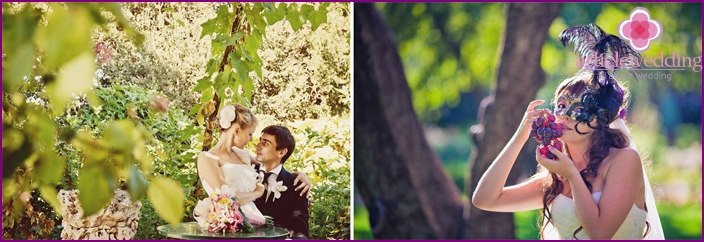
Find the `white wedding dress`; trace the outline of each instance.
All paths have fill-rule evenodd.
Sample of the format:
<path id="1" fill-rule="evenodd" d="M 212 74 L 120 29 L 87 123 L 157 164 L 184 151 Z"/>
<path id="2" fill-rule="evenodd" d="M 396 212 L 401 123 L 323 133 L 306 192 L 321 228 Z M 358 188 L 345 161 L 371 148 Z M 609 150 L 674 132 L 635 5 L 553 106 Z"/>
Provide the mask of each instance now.
<path id="1" fill-rule="evenodd" d="M 644 240 L 664 240 L 665 238 L 655 201 L 648 175 L 643 164 L 642 169 L 645 187 L 645 195 L 647 212 L 634 205 L 631 208 L 626 218 L 612 239 Z M 543 239 L 574 239 L 573 234 L 580 226 L 574 210 L 574 203 L 572 199 L 560 194 L 553 201 L 549 208 L 553 218 L 553 223 L 548 223 L 543 232 Z M 618 119 L 610 124 L 610 128 L 619 129 L 628 136 L 630 148 L 636 149 L 636 145 L 630 134 L 630 130 L 623 119 Z M 583 229 L 575 236 L 579 239 L 588 239 Z M 599 202 L 602 192 L 597 192 L 592 195 L 597 203 Z M 646 220 L 648 223 L 648 233 L 644 236 L 646 225 Z"/>
<path id="2" fill-rule="evenodd" d="M 232 146 L 232 149 L 245 164 L 225 164 L 220 167 L 221 170 L 225 179 L 225 183 L 237 192 L 249 192 L 254 191 L 256 187 L 257 177 L 258 173 L 251 164 L 249 152 Z M 246 204 L 241 204 L 239 205 L 251 224 L 260 225 L 265 223 L 264 215 L 259 210 L 253 201 Z M 205 180 L 201 180 L 204 188 L 208 195 L 212 194 L 214 190 L 210 186 Z"/>
<path id="3" fill-rule="evenodd" d="M 549 208 L 552 215 L 553 224 L 548 223 L 543 233 L 543 238 L 547 240 L 567 240 L 574 239 L 573 234 L 581 226 L 574 211 L 574 203 L 572 199 L 561 194 L 560 193 L 553 201 Z M 612 238 L 615 240 L 638 240 L 643 239 L 644 231 L 646 224 L 647 212 L 639 208 L 634 204 L 628 214 L 621 226 Z M 576 234 L 576 238 L 582 240 L 589 239 L 583 229 L 582 230 Z M 597 203 L 598 203 L 603 192 L 597 192 L 592 195 Z"/>

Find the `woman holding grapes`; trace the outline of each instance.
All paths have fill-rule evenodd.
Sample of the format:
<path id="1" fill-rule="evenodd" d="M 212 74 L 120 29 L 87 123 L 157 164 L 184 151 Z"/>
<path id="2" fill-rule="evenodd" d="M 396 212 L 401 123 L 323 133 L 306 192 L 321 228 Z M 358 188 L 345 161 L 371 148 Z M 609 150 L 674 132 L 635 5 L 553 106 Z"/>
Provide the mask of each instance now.
<path id="1" fill-rule="evenodd" d="M 515 212 L 542 208 L 543 218 L 541 233 L 542 239 L 639 239 L 648 238 L 663 239 L 662 230 L 650 187 L 640 158 L 623 120 L 628 102 L 628 93 L 608 71 L 618 68 L 612 62 L 604 61 L 600 63 L 586 63 L 583 69 L 575 75 L 562 81 L 556 90 L 553 102 L 554 111 L 535 109 L 545 101 L 537 100 L 530 103 L 515 134 L 481 178 L 473 195 L 472 203 L 480 209 L 503 212 Z M 639 56 L 616 36 L 604 33 L 598 26 L 591 24 L 567 29 L 559 36 L 563 43 L 571 42 L 582 56 L 615 56 Z M 531 136 L 541 143 L 536 150 L 536 159 L 539 164 L 539 171 L 528 180 L 516 185 L 504 187 L 509 173 L 522 147 Z"/>

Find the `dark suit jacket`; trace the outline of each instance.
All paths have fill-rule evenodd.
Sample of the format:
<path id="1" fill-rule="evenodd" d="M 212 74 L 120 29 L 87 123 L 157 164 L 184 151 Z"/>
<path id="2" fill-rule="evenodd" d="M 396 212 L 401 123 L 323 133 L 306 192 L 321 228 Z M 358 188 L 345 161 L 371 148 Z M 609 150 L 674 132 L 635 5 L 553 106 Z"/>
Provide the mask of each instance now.
<path id="1" fill-rule="evenodd" d="M 266 203 L 265 201 L 268 190 L 259 198 L 254 201 L 259 210 L 265 215 L 273 217 L 275 225 L 278 226 L 283 227 L 291 231 L 294 236 L 298 233 L 303 234 L 307 238 L 309 237 L 308 224 L 309 217 L 308 200 L 305 196 L 300 196 L 300 192 L 296 191 L 293 183 L 295 178 L 295 176 L 282 168 L 281 171 L 277 177 L 277 181 L 283 181 L 283 185 L 287 187 L 286 191 L 281 193 L 281 197 L 272 202 L 273 194 L 269 195 L 269 199 Z M 258 166 L 254 169 L 259 170 Z"/>

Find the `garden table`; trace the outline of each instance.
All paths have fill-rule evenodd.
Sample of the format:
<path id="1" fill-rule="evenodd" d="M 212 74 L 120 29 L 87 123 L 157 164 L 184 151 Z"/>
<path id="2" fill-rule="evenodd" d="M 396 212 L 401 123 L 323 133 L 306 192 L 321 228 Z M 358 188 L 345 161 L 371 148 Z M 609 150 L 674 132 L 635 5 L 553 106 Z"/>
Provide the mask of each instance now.
<path id="1" fill-rule="evenodd" d="M 254 226 L 254 231 L 251 233 L 242 233 L 238 232 L 232 233 L 229 232 L 225 233 L 215 233 L 202 230 L 198 227 L 197 222 L 185 222 L 185 223 L 162 225 L 157 227 L 159 233 L 170 238 L 194 240 L 211 239 L 285 239 L 289 232 L 287 229 L 281 227 L 271 226 Z"/>

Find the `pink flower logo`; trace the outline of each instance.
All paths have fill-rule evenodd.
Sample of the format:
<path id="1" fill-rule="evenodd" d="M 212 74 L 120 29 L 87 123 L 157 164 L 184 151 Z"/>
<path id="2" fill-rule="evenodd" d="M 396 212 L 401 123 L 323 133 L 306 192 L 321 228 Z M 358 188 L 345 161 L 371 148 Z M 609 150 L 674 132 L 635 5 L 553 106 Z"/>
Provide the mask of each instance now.
<path id="1" fill-rule="evenodd" d="M 643 52 L 649 48 L 650 41 L 659 38 L 662 33 L 662 26 L 658 21 L 650 19 L 650 14 L 647 9 L 640 7 L 635 7 L 630 14 L 630 19 L 622 21 L 619 26 L 619 33 L 620 37 L 629 40 L 631 47 L 638 52 Z"/>

